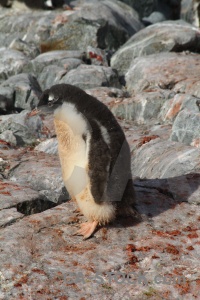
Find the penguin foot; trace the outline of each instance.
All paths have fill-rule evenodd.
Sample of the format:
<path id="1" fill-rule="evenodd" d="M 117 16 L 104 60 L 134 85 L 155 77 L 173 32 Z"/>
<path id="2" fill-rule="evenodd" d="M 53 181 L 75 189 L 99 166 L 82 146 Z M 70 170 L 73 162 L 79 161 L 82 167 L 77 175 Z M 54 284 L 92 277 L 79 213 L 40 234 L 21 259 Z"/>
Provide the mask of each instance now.
<path id="1" fill-rule="evenodd" d="M 98 222 L 96 221 L 92 221 L 94 222 L 89 222 L 83 223 L 79 226 L 82 227 L 75 233 L 78 235 L 83 235 L 83 238 L 86 239 L 90 237 L 94 232 L 98 224 Z"/>

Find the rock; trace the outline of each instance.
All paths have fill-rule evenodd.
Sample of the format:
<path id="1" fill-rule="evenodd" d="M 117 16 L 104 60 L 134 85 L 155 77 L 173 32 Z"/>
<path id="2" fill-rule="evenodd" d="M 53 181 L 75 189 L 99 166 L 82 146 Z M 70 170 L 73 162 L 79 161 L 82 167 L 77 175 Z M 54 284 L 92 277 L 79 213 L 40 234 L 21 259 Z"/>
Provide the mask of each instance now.
<path id="1" fill-rule="evenodd" d="M 25 35 L 23 36 L 23 40 L 27 43 L 33 43 L 42 51 L 40 52 L 45 52 L 41 47 L 41 43 L 42 41 L 46 41 L 51 35 L 51 29 L 54 30 L 53 22 L 56 17 L 58 13 L 54 12 L 38 12 L 34 14 L 34 18 L 27 28 Z"/>
<path id="2" fill-rule="evenodd" d="M 32 92 L 30 85 L 29 79 L 28 78 L 28 74 L 25 73 L 12 76 L 1 84 L 1 89 L 3 89 L 10 99 L 13 99 L 15 109 L 31 109 L 35 108 L 38 104 L 39 100 L 36 95 Z"/>
<path id="3" fill-rule="evenodd" d="M 4 160 L 5 159 L 0 158 L 0 173 L 3 173 L 8 165 L 8 161 Z"/>
<path id="4" fill-rule="evenodd" d="M 6 10 L 1 14 L 0 31 L 0 44 L 5 46 L 3 47 L 8 47 L 12 42 L 13 40 L 18 39 L 22 39 L 24 42 L 24 37 L 26 37 L 27 33 L 30 30 L 36 27 L 36 23 L 38 23 L 38 21 L 43 15 L 41 12 L 33 13 L 20 8 L 19 11 L 17 8 L 11 15 L 11 12 Z M 33 36 L 32 42 L 36 40 Z"/>
<path id="5" fill-rule="evenodd" d="M 39 195 L 37 191 L 35 191 L 32 189 L 23 185 L 17 184 L 14 183 L 8 180 L 4 181 L 0 181 L 0 192 L 1 196 L 0 209 L 2 215 L 8 210 L 9 214 L 12 210 L 10 209 L 14 208 L 17 209 L 18 206 L 23 203 L 30 203 L 39 199 Z M 21 217 L 21 214 L 17 215 Z M 17 211 L 15 210 L 14 210 L 15 213 Z"/>
<path id="6" fill-rule="evenodd" d="M 5 209 L 7 210 L 0 211 L 0 227 L 5 226 L 9 225 L 7 224 L 12 224 L 14 222 L 18 219 L 22 218 L 23 214 L 19 213 L 16 208 L 11 208 L 9 209 Z"/>
<path id="7" fill-rule="evenodd" d="M 103 49 L 116 49 L 125 42 L 133 34 L 143 27 L 139 20 L 136 12 L 128 6 L 119 2 L 108 0 L 104 0 L 102 1 L 85 1 L 80 9 L 75 13 L 70 14 L 67 18 L 67 22 L 64 22 L 60 28 L 54 32 L 49 39 L 44 40 L 41 46 L 44 52 L 46 51 L 62 49 L 69 50 L 78 50 L 86 51 L 87 46 L 96 47 Z"/>
<path id="8" fill-rule="evenodd" d="M 163 140 L 158 138 L 151 140 L 146 144 L 142 145 L 139 149 L 134 152 L 132 163 L 132 171 L 134 175 L 143 178 L 170 178 L 178 176 L 185 175 L 191 173 L 200 173 L 200 167 L 198 162 L 200 158 L 200 154 L 199 150 L 195 148 L 190 146 L 186 146 L 180 143 L 176 142 L 171 142 L 168 140 Z"/>
<path id="9" fill-rule="evenodd" d="M 166 19 L 163 13 L 156 11 L 154 12 L 150 15 L 151 16 L 145 17 L 142 19 L 143 23 L 147 26 L 157 23 L 159 23 L 165 21 L 166 21 Z"/>
<path id="10" fill-rule="evenodd" d="M 181 142 L 187 145 L 194 145 L 199 147 L 200 145 L 200 113 L 195 113 L 187 109 L 183 109 L 178 115 L 175 120 L 173 124 L 171 138 L 172 141 L 176 141 Z"/>
<path id="11" fill-rule="evenodd" d="M 45 67 L 38 77 L 38 82 L 40 83 L 42 90 L 44 90 L 52 86 L 53 85 L 58 84 L 63 77 L 67 72 L 64 68 L 52 64 L 52 65 Z"/>
<path id="12" fill-rule="evenodd" d="M 199 4 L 198 0 L 182 0 L 181 3 L 181 19 L 182 19 L 198 27 L 199 27 Z"/>
<path id="13" fill-rule="evenodd" d="M 121 119 L 131 120 L 139 124 L 149 124 L 153 123 L 158 122 L 158 118 L 161 110 L 167 99 L 171 98 L 171 91 L 165 91 L 157 89 L 153 91 L 137 93 L 134 97 L 118 100 L 113 104 L 111 109 L 114 114 Z"/>
<path id="14" fill-rule="evenodd" d="M 39 55 L 40 53 L 40 51 L 36 45 L 30 43 L 26 43 L 26 42 L 19 38 L 17 38 L 13 40 L 9 46 L 10 49 L 12 49 L 20 51 L 27 57 L 32 59 Z"/>
<path id="15" fill-rule="evenodd" d="M 0 128 L 1 138 L 5 140 L 5 141 L 15 145 L 21 146 L 28 145 L 33 145 L 38 139 L 38 138 L 43 136 L 43 131 L 42 133 L 43 125 L 42 121 L 39 115 L 31 115 L 30 112 L 25 110 L 18 114 L 9 115 L 5 116 L 1 116 Z"/>
<path id="16" fill-rule="evenodd" d="M 120 85 L 117 72 L 115 71 L 110 67 L 99 66 L 93 65 L 83 65 L 84 64 L 81 65 L 75 69 L 70 71 L 64 76 L 62 78 L 59 83 L 66 83 L 75 85 L 83 89 L 87 89 L 92 88 L 99 86 L 105 86 L 120 87 Z"/>
<path id="17" fill-rule="evenodd" d="M 86 52 L 86 62 L 88 59 L 89 63 L 89 64 L 102 65 L 108 67 L 109 63 L 109 57 L 108 59 L 109 53 L 99 48 L 95 48 L 90 46 L 88 46 Z"/>
<path id="18" fill-rule="evenodd" d="M 176 93 L 182 93 L 191 94 L 197 97 L 200 95 L 199 86 L 198 80 L 197 80 L 199 72 L 200 55 L 191 53 L 192 54 L 182 53 L 168 53 L 164 52 L 166 53 L 161 53 L 149 55 L 145 57 L 140 57 L 133 60 L 132 64 L 125 76 L 127 85 L 127 89 L 130 93 L 144 90 L 148 90 L 152 88 L 159 87 L 163 90 L 170 90 Z M 181 68 L 182 64 L 185 67 Z"/>
<path id="19" fill-rule="evenodd" d="M 23 67 L 27 64 L 28 60 L 27 57 L 20 52 L 16 50 L 3 48 L 0 48 L 0 82 L 1 82 L 11 76 L 20 73 L 22 73 Z"/>
<path id="20" fill-rule="evenodd" d="M 32 72 L 36 74 L 40 74 L 43 70 L 44 68 L 48 66 L 55 65 L 59 67 L 65 68 L 65 63 L 69 58 L 69 61 L 75 59 L 76 59 L 81 62 L 82 56 L 83 55 L 81 51 L 72 51 L 62 50 L 58 50 L 56 51 L 52 51 L 38 55 L 35 59 L 32 60 L 29 67 L 27 68 Z M 77 65 L 73 66 L 76 67 L 77 67 Z"/>
<path id="21" fill-rule="evenodd" d="M 52 298 L 67 297 L 76 300 L 77 294 L 90 300 L 100 298 L 104 300 L 109 297 L 113 299 L 144 299 L 144 295 L 153 293 L 153 297 L 164 297 L 169 294 L 171 299 L 176 299 L 187 285 L 187 290 L 184 295 L 195 295 L 198 290 L 199 262 L 199 248 L 198 244 L 199 226 L 190 225 L 200 217 L 197 205 L 178 202 L 181 200 L 175 200 L 152 187 L 148 188 L 147 180 L 137 190 L 142 210 L 148 218 L 142 222 L 132 225 L 131 221 L 120 219 L 115 221 L 113 225 L 98 230 L 94 237 L 85 241 L 73 234 L 77 229 L 77 222 L 83 222 L 83 218 L 74 214 L 75 204 L 71 202 L 35 215 L 29 216 L 1 230 L 1 291 L 3 297 L 18 299 L 22 296 L 28 299 L 28 295 L 35 299 L 48 296 Z M 167 269 L 173 280 L 170 284 L 164 284 L 170 277 L 162 275 L 163 268 Z M 178 266 L 185 269 L 183 273 L 176 273 Z M 122 283 L 116 283 L 124 278 Z M 157 279 L 163 280 L 158 284 Z M 91 285 L 93 290 L 91 295 Z M 191 268 L 194 272 L 190 272 Z"/>
<path id="22" fill-rule="evenodd" d="M 150 26 L 141 30 L 130 38 L 111 58 L 111 67 L 117 69 L 120 75 L 125 74 L 128 70 L 133 60 L 138 57 L 145 56 L 152 54 L 163 52 L 181 52 L 187 50 L 195 52 L 200 52 L 200 40 L 199 29 L 194 27 L 187 23 L 182 21 L 167 21 Z"/>
<path id="23" fill-rule="evenodd" d="M 13 146 L 17 146 L 17 139 L 14 134 L 12 130 L 4 130 L 0 135 L 0 139 L 8 143 Z"/>
<path id="24" fill-rule="evenodd" d="M 37 146 L 35 148 L 36 151 L 44 152 L 50 154 L 58 154 L 58 143 L 56 138 L 52 138 L 42 142 Z"/>
<path id="25" fill-rule="evenodd" d="M 56 203 L 61 203 L 68 200 L 69 196 L 64 186 L 62 179 L 60 164 L 58 156 L 48 154 L 41 152 L 34 152 L 23 156 L 19 166 L 14 169 L 10 178 L 10 180 L 18 184 L 25 185 L 37 191 L 38 191 L 40 199 L 47 201 L 47 200 Z"/>
<path id="26" fill-rule="evenodd" d="M 188 94 L 184 94 L 180 93 L 173 95 L 175 94 L 171 93 L 171 99 L 170 97 L 168 101 L 165 101 L 164 105 L 163 105 L 159 116 L 162 120 L 163 122 L 172 124 L 179 113 L 181 111 L 185 109 L 185 108 L 189 110 L 191 112 L 198 113 L 199 111 L 198 102 L 200 99 Z"/>

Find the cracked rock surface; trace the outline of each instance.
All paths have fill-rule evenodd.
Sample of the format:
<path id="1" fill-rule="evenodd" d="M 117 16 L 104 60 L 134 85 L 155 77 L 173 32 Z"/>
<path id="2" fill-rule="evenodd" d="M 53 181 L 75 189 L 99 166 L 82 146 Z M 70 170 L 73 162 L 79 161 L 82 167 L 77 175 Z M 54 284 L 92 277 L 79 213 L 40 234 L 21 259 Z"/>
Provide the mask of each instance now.
<path id="1" fill-rule="evenodd" d="M 66 300 L 70 299 L 141 300 L 153 299 L 192 300 L 200 298 L 200 153 L 200 132 L 199 128 L 200 108 L 199 70 L 200 58 L 199 38 L 200 31 L 196 24 L 198 11 L 187 11 L 194 3 L 182 1 L 179 15 L 190 24 L 182 20 L 169 20 L 145 27 L 144 17 L 150 21 L 153 12 L 162 13 L 165 20 L 176 15 L 180 1 L 171 1 L 167 8 L 165 1 L 118 1 L 114 0 L 94 1 L 71 1 L 69 6 L 55 10 L 31 9 L 14 0 L 13 8 L 0 7 L 0 207 L 0 300 Z M 106 226 L 100 227 L 90 239 L 85 240 L 75 234 L 84 219 L 64 187 L 57 150 L 57 140 L 53 123 L 53 111 L 45 102 L 41 103 L 29 82 L 29 75 L 33 76 L 43 90 L 57 83 L 69 83 L 81 87 L 107 105 L 113 113 L 124 130 L 131 149 L 133 182 L 136 192 L 136 206 L 141 216 L 141 220 L 121 217 Z"/>

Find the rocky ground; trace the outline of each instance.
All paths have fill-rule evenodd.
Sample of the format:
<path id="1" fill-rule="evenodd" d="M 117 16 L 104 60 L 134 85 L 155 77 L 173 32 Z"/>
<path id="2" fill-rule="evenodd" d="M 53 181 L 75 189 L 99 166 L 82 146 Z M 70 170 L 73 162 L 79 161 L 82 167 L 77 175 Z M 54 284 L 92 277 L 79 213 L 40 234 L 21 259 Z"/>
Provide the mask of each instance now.
<path id="1" fill-rule="evenodd" d="M 29 300 L 105 299 L 124 300 L 169 299 L 200 299 L 200 150 L 200 53 L 200 29 L 196 27 L 197 17 L 190 9 L 191 1 L 182 1 L 180 15 L 183 20 L 168 20 L 176 11 L 174 6 L 161 15 L 165 21 L 145 27 L 149 21 L 148 17 L 155 9 L 155 1 L 141 1 L 141 6 L 129 6 L 122 2 L 105 0 L 101 1 L 76 1 L 64 9 L 50 11 L 32 10 L 16 2 L 11 9 L 0 7 L 0 215 L 0 300 Z M 130 145 L 132 154 L 132 170 L 137 199 L 137 208 L 142 217 L 141 221 L 121 218 L 97 231 L 92 238 L 84 241 L 74 234 L 84 217 L 78 213 L 63 184 L 57 150 L 57 143 L 53 123 L 53 111 L 43 103 L 39 103 L 37 95 L 31 90 L 29 75 L 35 77 L 43 90 L 56 83 L 70 83 L 82 88 L 102 101 L 112 110 L 124 130 Z M 34 114 L 30 111 L 38 106 L 39 112 Z"/>

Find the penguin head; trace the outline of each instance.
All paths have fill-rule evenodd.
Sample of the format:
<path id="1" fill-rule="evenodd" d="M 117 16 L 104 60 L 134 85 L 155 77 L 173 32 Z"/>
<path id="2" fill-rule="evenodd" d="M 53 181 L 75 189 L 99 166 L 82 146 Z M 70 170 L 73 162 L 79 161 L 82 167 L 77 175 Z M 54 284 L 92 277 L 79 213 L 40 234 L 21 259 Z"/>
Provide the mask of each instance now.
<path id="1" fill-rule="evenodd" d="M 58 86 L 52 86 L 51 88 L 44 91 L 42 96 L 43 100 L 44 98 L 46 103 L 47 101 L 48 106 L 52 107 L 53 106 L 56 104 L 61 104 L 63 101 L 63 95 L 64 97 L 63 93 L 62 88 L 60 89 L 56 87 Z"/>
<path id="2" fill-rule="evenodd" d="M 58 105 L 56 104 L 61 104 L 64 102 L 74 102 L 76 98 L 77 99 L 78 99 L 83 95 L 85 95 L 85 92 L 79 88 L 78 87 L 67 84 L 56 84 L 58 85 L 53 85 L 52 87 L 48 89 L 43 92 L 42 97 L 46 101 L 49 106 Z"/>
<path id="3" fill-rule="evenodd" d="M 62 101 L 58 101 L 61 100 L 58 95 L 56 95 L 53 93 L 49 91 L 47 100 L 49 108 L 50 106 L 51 108 L 54 104 L 58 104 Z"/>

